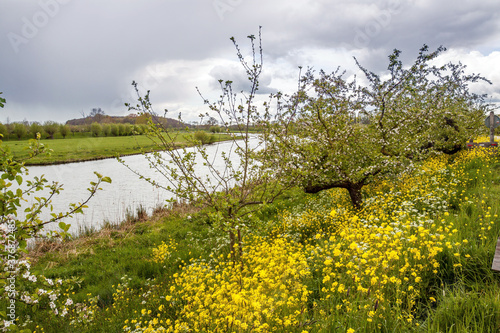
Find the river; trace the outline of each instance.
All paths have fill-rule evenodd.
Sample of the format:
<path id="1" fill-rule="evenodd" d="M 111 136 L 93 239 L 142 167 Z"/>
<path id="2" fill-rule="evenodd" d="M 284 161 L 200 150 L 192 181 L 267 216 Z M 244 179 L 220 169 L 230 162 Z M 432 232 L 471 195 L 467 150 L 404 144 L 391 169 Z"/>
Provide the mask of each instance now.
<path id="1" fill-rule="evenodd" d="M 71 224 L 70 232 L 75 235 L 82 229 L 87 228 L 100 229 L 105 222 L 113 224 L 121 222 L 125 219 L 127 210 L 135 214 L 137 207 L 142 206 L 150 213 L 157 207 L 165 204 L 167 199 L 171 198 L 172 194 L 162 189 L 157 188 L 139 177 L 115 158 L 101 160 L 45 166 L 28 166 L 29 174 L 25 179 L 31 179 L 35 176 L 44 175 L 47 180 L 62 183 L 65 190 L 53 199 L 54 212 L 67 211 L 70 203 L 82 202 L 88 195 L 89 182 L 97 180 L 94 170 L 104 176 L 109 176 L 112 180 L 112 184 L 102 183 L 100 191 L 87 204 L 88 208 L 84 209 L 84 214 L 77 214 L 63 222 Z M 149 167 L 148 161 L 142 154 L 122 157 L 126 164 L 146 177 L 150 177 L 162 183 L 162 177 Z M 207 154 L 212 157 L 215 165 L 222 171 L 224 164 L 220 156 L 221 152 L 231 152 L 235 144 L 231 141 L 227 141 L 206 146 Z M 198 163 L 196 173 L 207 174 L 207 169 L 203 167 L 202 163 Z M 46 225 L 47 230 L 58 230 L 57 223 Z M 257 147 L 258 138 L 251 138 L 252 147 Z M 50 213 L 46 210 L 41 217 L 48 219 Z M 239 164 L 235 154 L 232 154 L 233 163 Z"/>

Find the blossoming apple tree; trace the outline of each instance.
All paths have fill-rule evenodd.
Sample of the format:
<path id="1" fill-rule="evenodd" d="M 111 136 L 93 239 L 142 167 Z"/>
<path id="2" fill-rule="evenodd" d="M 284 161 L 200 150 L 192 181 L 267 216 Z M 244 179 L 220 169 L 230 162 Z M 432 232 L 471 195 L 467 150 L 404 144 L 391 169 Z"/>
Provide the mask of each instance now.
<path id="1" fill-rule="evenodd" d="M 280 178 L 283 183 L 298 179 L 306 192 L 313 193 L 332 188 L 343 188 L 347 190 L 355 209 L 362 206 L 362 187 L 381 177 L 394 176 L 411 167 L 414 162 L 435 154 L 455 152 L 465 146 L 465 142 L 479 133 L 484 113 L 488 107 L 484 102 L 484 96 L 473 93 L 469 90 L 469 84 L 481 81 L 490 82 L 476 74 L 466 74 L 464 65 L 451 63 L 441 66 L 434 65 L 435 60 L 445 49 L 441 47 L 431 53 L 424 44 L 413 66 L 405 67 L 399 58 L 401 51 L 395 50 L 389 57 L 388 73 L 381 76 L 366 69 L 356 62 L 368 81 L 368 85 L 359 85 L 356 79 L 349 81 L 344 78 L 345 73 L 338 69 L 330 75 L 321 70 L 318 76 L 310 69 L 300 79 L 298 92 L 290 97 L 280 94 L 272 96 L 277 103 L 276 110 L 267 103 L 266 132 L 267 149 L 262 155 L 263 162 L 273 169 L 285 170 L 288 177 Z M 370 124 L 362 124 L 356 121 L 361 114 Z"/>

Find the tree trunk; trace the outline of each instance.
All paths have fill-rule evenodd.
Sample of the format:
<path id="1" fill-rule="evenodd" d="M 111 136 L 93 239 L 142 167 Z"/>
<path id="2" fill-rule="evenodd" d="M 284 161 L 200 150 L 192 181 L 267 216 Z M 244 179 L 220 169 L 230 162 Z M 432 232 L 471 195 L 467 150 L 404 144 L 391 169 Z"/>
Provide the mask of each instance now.
<path id="1" fill-rule="evenodd" d="M 229 231 L 230 245 L 230 251 L 231 257 L 233 264 L 233 266 L 236 262 L 235 244 L 235 235 L 233 231 L 231 230 Z"/>
<path id="2" fill-rule="evenodd" d="M 308 184 L 304 189 L 306 193 L 317 193 L 323 190 L 334 188 L 344 188 L 348 190 L 352 203 L 355 209 L 360 209 L 362 205 L 362 197 L 361 190 L 364 185 L 363 182 L 355 183 L 350 182 L 346 181 L 339 181 L 328 184 L 324 184 L 314 185 Z"/>
<path id="3" fill-rule="evenodd" d="M 231 259 L 233 263 L 233 265 L 236 265 L 237 261 L 241 261 L 242 256 L 243 252 L 242 245 L 242 238 L 240 229 L 237 229 L 237 233 L 236 233 L 232 230 L 229 231 L 230 244 L 230 249 Z"/>
<path id="4" fill-rule="evenodd" d="M 363 185 L 358 183 L 356 184 L 350 184 L 349 186 L 345 186 L 348 191 L 351 199 L 351 201 L 355 209 L 361 209 L 362 203 L 362 198 L 361 189 Z"/>
<path id="5" fill-rule="evenodd" d="M 242 238 L 240 229 L 238 228 L 237 232 L 238 240 L 238 251 L 239 259 L 241 259 L 243 254 L 242 242 Z"/>

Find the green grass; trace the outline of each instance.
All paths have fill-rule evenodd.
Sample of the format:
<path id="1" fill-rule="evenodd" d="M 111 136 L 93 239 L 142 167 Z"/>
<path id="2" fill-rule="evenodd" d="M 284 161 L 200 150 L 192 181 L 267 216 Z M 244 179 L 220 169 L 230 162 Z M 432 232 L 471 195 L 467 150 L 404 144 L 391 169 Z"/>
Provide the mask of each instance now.
<path id="1" fill-rule="evenodd" d="M 189 264 L 191 258 L 210 261 L 209 254 L 227 254 L 227 247 L 223 246 L 227 235 L 215 232 L 203 211 L 196 211 L 189 207 L 183 206 L 170 211 L 164 211 L 154 217 L 139 221 L 132 216 L 120 226 L 108 226 L 97 232 L 90 232 L 72 241 L 60 244 L 47 242 L 31 253 L 37 261 L 32 270 L 53 279 L 76 277 L 82 281 L 75 286 L 71 297 L 77 302 L 89 302 L 90 297 L 96 297 L 97 313 L 92 322 L 73 326 L 68 325 L 67 319 L 43 315 L 49 309 L 37 310 L 19 305 L 19 313 L 29 314 L 34 322 L 27 326 L 38 331 L 36 325 L 43 327 L 45 332 L 120 332 L 128 319 L 141 317 L 140 312 L 145 308 L 156 310 L 161 303 L 153 303 L 166 294 L 173 275 Z M 422 277 L 425 285 L 415 308 L 415 325 L 403 323 L 396 318 L 387 318 L 383 327 L 378 330 L 369 326 L 364 318 L 349 323 L 356 332 L 444 332 L 448 333 L 471 332 L 500 332 L 500 274 L 490 269 L 500 228 L 500 189 L 499 160 L 488 165 L 474 160 L 465 171 L 463 177 L 472 179 L 467 186 L 457 189 L 461 196 L 450 203 L 449 214 L 446 219 L 453 222 L 457 231 L 449 238 L 456 241 L 469 240 L 460 245 L 460 258 L 454 255 L 456 248 L 445 249 L 437 256 L 440 266 L 437 272 Z M 316 209 L 331 200 L 326 192 L 315 195 L 306 195 L 295 189 L 283 195 L 276 203 L 267 205 L 254 215 L 254 225 L 250 232 L 269 235 L 269 226 L 275 224 L 280 211 L 287 210 L 295 214 Z M 172 239 L 179 245 L 173 256 L 165 265 L 156 264 L 151 261 L 152 249 L 163 241 L 167 242 Z M 310 332 L 345 332 L 339 324 L 342 318 L 326 323 L 321 327 L 315 325 L 315 321 L 301 328 L 294 328 L 293 332 L 300 332 L 304 329 Z M 117 284 L 127 285 L 123 294 L 117 294 Z M 167 318 L 172 312 L 163 312 L 162 318 Z M 148 292 L 157 297 L 145 297 Z M 462 264 L 461 268 L 453 267 L 458 263 Z"/>
<path id="2" fill-rule="evenodd" d="M 75 137 L 69 136 L 65 139 L 41 140 L 41 143 L 45 145 L 52 150 L 51 155 L 40 155 L 26 161 L 26 165 L 42 165 L 73 162 L 110 158 L 120 155 L 120 156 L 138 154 L 144 151 L 148 151 L 157 150 L 158 148 L 146 135 L 137 135 L 136 136 L 84 137 Z M 27 145 L 27 140 L 22 141 L 4 141 L 3 145 L 10 148 L 16 158 L 24 158 L 28 157 L 28 152 L 25 148 Z M 182 133 L 176 142 L 179 146 L 188 145 L 188 133 Z M 214 134 L 218 136 L 217 141 L 228 139 L 229 136 L 222 134 Z"/>
<path id="3" fill-rule="evenodd" d="M 193 246 L 207 237 L 208 230 L 207 225 L 193 221 L 186 220 L 185 216 L 174 212 L 169 212 L 168 218 L 162 217 L 168 212 L 164 211 L 148 221 L 129 221 L 117 226 L 109 225 L 97 232 L 90 232 L 60 247 L 58 251 L 50 251 L 39 260 L 37 264 L 38 273 L 46 272 L 46 276 L 50 278 L 68 278 L 76 276 L 82 280 L 79 291 L 76 295 L 76 301 L 82 302 L 88 293 L 99 295 L 101 299 L 105 299 L 104 295 L 126 275 L 130 277 L 132 286 L 138 287 L 144 284 L 146 280 L 156 278 L 166 273 L 159 265 L 153 264 L 150 260 L 152 248 L 158 245 L 164 240 L 171 238 L 182 245 L 183 251 L 179 252 L 176 266 L 181 265 L 183 261 L 188 261 L 192 255 L 201 256 L 212 244 L 205 242 L 205 247 L 197 247 Z M 40 245 L 34 254 L 43 247 L 48 248 L 56 244 L 48 242 Z"/>
<path id="4" fill-rule="evenodd" d="M 427 331 L 432 332 L 460 333 L 463 332 L 499 332 L 498 322 L 500 310 L 500 305 L 498 291 L 498 285 L 493 287 L 475 290 L 453 289 L 452 290 L 444 289 L 444 292 L 439 301 L 439 305 L 433 312 L 432 320 L 428 324 Z"/>

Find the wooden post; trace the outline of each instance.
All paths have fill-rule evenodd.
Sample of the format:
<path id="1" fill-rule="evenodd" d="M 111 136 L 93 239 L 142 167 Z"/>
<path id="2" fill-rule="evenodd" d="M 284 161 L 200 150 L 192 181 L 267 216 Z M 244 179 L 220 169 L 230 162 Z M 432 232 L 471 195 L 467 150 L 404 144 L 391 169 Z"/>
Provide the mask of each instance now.
<path id="1" fill-rule="evenodd" d="M 469 150 L 473 149 L 475 145 L 473 141 L 473 139 L 470 139 L 468 143 L 467 142 L 467 146 L 468 150 Z"/>
<path id="2" fill-rule="evenodd" d="M 492 270 L 499 271 L 500 271 L 500 237 L 497 241 L 494 257 L 492 265 Z"/>
<path id="3" fill-rule="evenodd" d="M 493 111 L 491 111 L 489 116 L 490 118 L 490 143 L 494 143 L 494 135 L 495 129 L 494 124 L 495 126 L 495 116 Z"/>

